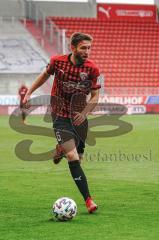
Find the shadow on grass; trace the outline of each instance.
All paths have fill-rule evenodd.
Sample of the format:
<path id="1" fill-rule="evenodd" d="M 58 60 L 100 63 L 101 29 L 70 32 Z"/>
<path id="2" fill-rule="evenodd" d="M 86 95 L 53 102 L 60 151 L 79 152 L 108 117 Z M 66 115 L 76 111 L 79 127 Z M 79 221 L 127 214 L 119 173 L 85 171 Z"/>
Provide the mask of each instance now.
<path id="1" fill-rule="evenodd" d="M 43 221 L 46 223 L 54 224 L 52 223 L 57 224 L 55 223 L 59 224 L 63 224 L 61 223 L 66 224 L 71 224 L 69 223 L 74 224 L 78 223 L 79 225 L 79 219 L 75 217 L 74 219 L 66 221 L 60 221 L 53 218 L 51 218 L 47 220 Z"/>

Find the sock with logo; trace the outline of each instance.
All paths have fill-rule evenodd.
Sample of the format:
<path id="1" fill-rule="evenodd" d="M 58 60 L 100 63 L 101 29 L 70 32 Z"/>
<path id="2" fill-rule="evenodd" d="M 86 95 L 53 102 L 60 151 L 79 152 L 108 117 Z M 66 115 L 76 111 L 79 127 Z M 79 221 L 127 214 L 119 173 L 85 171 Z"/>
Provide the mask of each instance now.
<path id="1" fill-rule="evenodd" d="M 87 198 L 91 196 L 90 195 L 89 191 L 86 177 L 80 165 L 80 164 L 79 160 L 76 160 L 68 162 L 71 174 L 78 188 L 82 195 L 85 200 L 85 202 Z"/>

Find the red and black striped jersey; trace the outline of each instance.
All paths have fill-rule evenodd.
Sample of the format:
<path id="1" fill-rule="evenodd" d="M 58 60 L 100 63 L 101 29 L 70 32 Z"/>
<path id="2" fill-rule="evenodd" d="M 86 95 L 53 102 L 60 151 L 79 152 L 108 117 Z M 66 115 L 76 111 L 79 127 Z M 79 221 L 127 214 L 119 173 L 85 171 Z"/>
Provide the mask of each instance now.
<path id="1" fill-rule="evenodd" d="M 86 97 L 92 90 L 96 90 L 102 87 L 97 83 L 99 75 L 100 75 L 98 67 L 90 60 L 87 59 L 85 62 L 79 65 L 75 65 L 70 61 L 71 54 L 68 55 L 56 56 L 50 58 L 50 62 L 46 68 L 48 75 L 54 75 L 54 80 L 51 92 L 52 99 L 51 102 L 52 111 L 57 115 L 63 117 L 71 117 L 74 111 L 80 112 L 86 105 Z"/>

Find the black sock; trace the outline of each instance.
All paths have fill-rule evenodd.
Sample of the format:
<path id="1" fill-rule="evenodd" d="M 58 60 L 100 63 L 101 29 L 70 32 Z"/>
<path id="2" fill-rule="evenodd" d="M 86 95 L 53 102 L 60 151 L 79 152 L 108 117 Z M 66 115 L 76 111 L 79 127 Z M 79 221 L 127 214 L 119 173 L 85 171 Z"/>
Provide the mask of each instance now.
<path id="1" fill-rule="evenodd" d="M 76 160 L 68 162 L 71 174 L 76 184 L 84 199 L 85 201 L 89 196 L 90 198 L 90 194 L 89 191 L 86 177 L 80 165 L 79 160 Z"/>
<path id="2" fill-rule="evenodd" d="M 25 114 L 22 110 L 22 119 L 24 122 L 25 118 Z"/>

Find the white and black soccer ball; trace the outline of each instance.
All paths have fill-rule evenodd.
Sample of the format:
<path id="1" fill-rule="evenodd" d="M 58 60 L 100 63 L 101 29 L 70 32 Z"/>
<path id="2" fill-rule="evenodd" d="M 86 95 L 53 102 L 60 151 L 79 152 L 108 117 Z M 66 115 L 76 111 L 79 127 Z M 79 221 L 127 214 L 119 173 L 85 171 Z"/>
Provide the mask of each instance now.
<path id="1" fill-rule="evenodd" d="M 77 210 L 77 206 L 74 200 L 71 199 L 67 197 L 63 197 L 58 199 L 57 199 L 53 205 L 52 210 L 52 212 L 55 218 L 60 221 L 67 221 L 72 219 L 76 216 Z"/>

